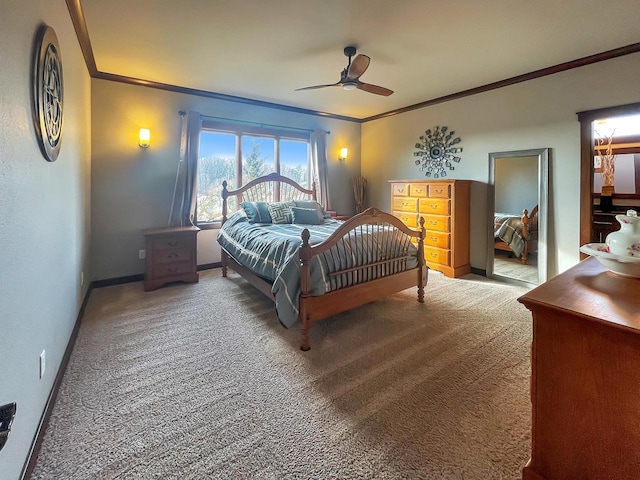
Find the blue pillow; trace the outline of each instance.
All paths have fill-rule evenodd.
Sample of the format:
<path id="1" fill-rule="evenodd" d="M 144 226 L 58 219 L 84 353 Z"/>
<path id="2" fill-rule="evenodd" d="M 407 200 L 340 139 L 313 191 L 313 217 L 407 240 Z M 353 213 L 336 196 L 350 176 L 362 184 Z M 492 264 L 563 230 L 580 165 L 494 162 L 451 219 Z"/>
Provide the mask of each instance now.
<path id="1" fill-rule="evenodd" d="M 322 218 L 331 218 L 330 214 L 326 212 L 321 204 L 316 201 L 312 200 L 296 200 L 294 206 L 308 209 L 310 208 L 317 209 Z"/>
<path id="2" fill-rule="evenodd" d="M 245 212 L 248 218 L 250 223 L 272 223 L 272 219 L 270 215 L 267 202 L 242 202 L 241 205 Z"/>
<path id="3" fill-rule="evenodd" d="M 292 215 L 293 219 L 292 223 L 297 224 L 301 224 L 318 225 L 323 223 L 324 221 L 323 217 L 319 210 L 315 208 L 311 208 L 291 207 Z"/>

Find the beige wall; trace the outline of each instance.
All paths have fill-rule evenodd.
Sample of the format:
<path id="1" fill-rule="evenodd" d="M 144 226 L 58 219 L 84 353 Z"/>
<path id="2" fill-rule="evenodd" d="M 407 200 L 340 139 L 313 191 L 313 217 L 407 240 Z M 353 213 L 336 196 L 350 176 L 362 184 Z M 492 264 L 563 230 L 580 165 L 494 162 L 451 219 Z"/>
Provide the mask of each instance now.
<path id="1" fill-rule="evenodd" d="M 18 478 L 29 451 L 88 284 L 89 274 L 87 265 L 90 225 L 90 80 L 64 0 L 10 0 L 2 2 L 0 20 L 0 329 L 0 404 L 17 402 L 17 415 L 8 441 L 0 454 L 0 478 L 12 480 Z M 52 26 L 58 37 L 62 59 L 64 82 L 64 127 L 60 153 L 56 162 L 48 163 L 40 152 L 32 120 L 31 71 L 35 35 L 40 22 Z M 39 380 L 39 354 L 46 349 L 46 370 L 43 378 Z M 84 286 L 79 283 L 82 271 L 85 279 Z"/>
<path id="2" fill-rule="evenodd" d="M 414 163 L 414 146 L 425 129 L 444 124 L 461 136 L 462 159 L 449 178 L 473 179 L 471 206 L 471 266 L 485 270 L 487 250 L 487 230 L 490 226 L 487 208 L 488 153 L 550 147 L 549 276 L 563 271 L 579 261 L 579 203 L 580 135 L 576 112 L 636 102 L 640 102 L 640 53 L 630 55 L 492 91 L 366 123 L 362 126 L 362 174 L 369 179 L 371 187 L 370 203 L 386 210 L 390 207 L 389 179 L 425 179 Z"/>
<path id="3" fill-rule="evenodd" d="M 360 124 L 279 110 L 236 103 L 101 80 L 92 80 L 92 267 L 95 280 L 114 278 L 143 273 L 144 261 L 138 258 L 138 251 L 144 248 L 142 229 L 166 226 L 170 208 L 179 151 L 180 111 L 195 110 L 205 115 L 266 123 L 308 129 L 322 128 L 330 131 L 327 150 L 333 208 L 340 212 L 350 213 L 354 210 L 348 179 L 360 173 Z M 199 264 L 219 261 L 219 248 L 215 241 L 216 230 L 200 232 L 199 237 Z M 150 149 L 142 150 L 137 146 L 137 136 L 140 127 L 150 128 L 152 137 Z M 339 149 L 344 146 L 349 147 L 349 159 L 344 165 L 338 161 Z"/>

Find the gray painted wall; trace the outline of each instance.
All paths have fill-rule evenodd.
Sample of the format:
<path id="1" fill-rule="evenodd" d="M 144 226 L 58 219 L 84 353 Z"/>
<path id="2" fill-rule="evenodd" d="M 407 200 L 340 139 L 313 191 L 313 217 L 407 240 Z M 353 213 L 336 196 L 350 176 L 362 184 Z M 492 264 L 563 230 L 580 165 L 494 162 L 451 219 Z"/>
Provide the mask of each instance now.
<path id="1" fill-rule="evenodd" d="M 354 206 L 348 179 L 360 173 L 360 124 L 356 123 L 253 106 L 101 80 L 92 80 L 92 267 L 95 279 L 106 279 L 144 273 L 144 260 L 138 259 L 138 251 L 144 248 L 143 229 L 166 226 L 172 196 L 179 151 L 180 118 L 178 111 L 195 110 L 206 115 L 309 129 L 321 128 L 332 132 L 327 138 L 327 148 L 332 206 L 337 212 L 352 213 Z M 219 261 L 219 250 L 215 238 L 216 230 L 199 232 L 198 260 L 200 264 Z M 137 142 L 138 131 L 141 127 L 151 128 L 151 147 L 145 150 L 139 148 Z M 340 147 L 350 148 L 348 160 L 345 164 L 338 161 Z"/>
<path id="2" fill-rule="evenodd" d="M 18 402 L 17 415 L 8 441 L 0 454 L 0 478 L 10 480 L 18 478 L 30 448 L 91 276 L 87 266 L 90 225 L 90 80 L 64 0 L 9 0 L 2 3 L 0 21 L 0 329 L 0 404 Z M 56 162 L 49 164 L 40 153 L 32 120 L 31 95 L 31 71 L 35 34 L 41 21 L 53 27 L 57 35 L 62 56 L 64 83 L 64 127 L 60 154 Z M 46 349 L 46 370 L 43 378 L 39 380 L 39 354 Z M 82 271 L 85 279 L 84 286 L 80 281 Z"/>
<path id="3" fill-rule="evenodd" d="M 388 211 L 390 205 L 389 179 L 425 179 L 414 163 L 414 145 L 426 129 L 444 124 L 461 136 L 462 160 L 449 177 L 473 180 L 471 195 L 471 266 L 480 269 L 485 269 L 487 250 L 487 229 L 491 227 L 492 217 L 487 211 L 488 153 L 550 147 L 549 244 L 549 277 L 565 270 L 579 261 L 580 133 L 576 113 L 580 111 L 639 102 L 640 53 L 630 55 L 453 101 L 365 123 L 362 128 L 362 174 L 369 179 L 371 186 L 370 203 Z"/>

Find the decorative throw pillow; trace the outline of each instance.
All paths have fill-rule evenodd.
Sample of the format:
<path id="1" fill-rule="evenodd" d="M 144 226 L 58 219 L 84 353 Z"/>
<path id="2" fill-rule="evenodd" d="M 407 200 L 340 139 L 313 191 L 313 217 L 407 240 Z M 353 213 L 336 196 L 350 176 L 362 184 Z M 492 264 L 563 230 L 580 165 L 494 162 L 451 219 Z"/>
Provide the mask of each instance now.
<path id="1" fill-rule="evenodd" d="M 292 223 L 292 215 L 291 208 L 295 206 L 295 202 L 291 201 L 289 202 L 276 202 L 267 204 L 269 213 L 274 224 L 281 224 Z"/>
<path id="2" fill-rule="evenodd" d="M 324 218 L 331 218 L 331 215 L 325 211 L 322 205 L 316 201 L 312 200 L 296 200 L 295 203 L 296 207 L 307 208 L 312 208 L 318 210 L 319 214 Z"/>
<path id="3" fill-rule="evenodd" d="M 318 209 L 314 208 L 291 207 L 293 222 L 291 223 L 297 224 L 301 224 L 318 225 L 323 223 L 324 219 L 322 215 Z"/>
<path id="4" fill-rule="evenodd" d="M 272 219 L 270 215 L 267 202 L 242 202 L 241 204 L 245 212 L 250 223 L 271 223 Z"/>

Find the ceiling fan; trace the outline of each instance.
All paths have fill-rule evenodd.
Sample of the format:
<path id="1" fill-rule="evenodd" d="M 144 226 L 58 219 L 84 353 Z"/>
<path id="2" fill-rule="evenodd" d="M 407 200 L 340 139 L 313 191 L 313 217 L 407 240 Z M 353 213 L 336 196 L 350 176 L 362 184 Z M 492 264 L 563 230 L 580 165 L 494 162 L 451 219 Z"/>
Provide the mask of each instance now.
<path id="1" fill-rule="evenodd" d="M 358 79 L 365 73 L 369 65 L 371 59 L 367 56 L 359 53 L 352 62 L 352 58 L 356 52 L 356 48 L 352 46 L 348 46 L 344 48 L 344 55 L 349 57 L 349 62 L 346 68 L 342 70 L 340 79 L 337 83 L 331 84 L 311 86 L 296 89 L 296 91 L 317 89 L 321 88 L 338 86 L 346 90 L 359 89 L 371 93 L 384 96 L 388 96 L 394 93 L 392 90 L 379 86 L 362 82 Z"/>

